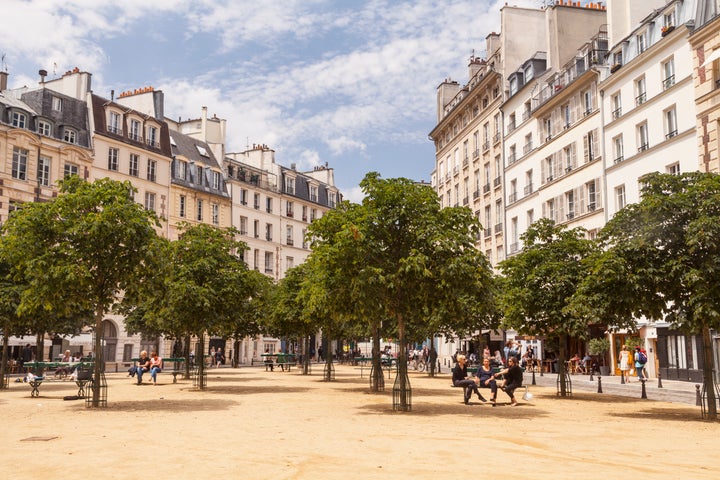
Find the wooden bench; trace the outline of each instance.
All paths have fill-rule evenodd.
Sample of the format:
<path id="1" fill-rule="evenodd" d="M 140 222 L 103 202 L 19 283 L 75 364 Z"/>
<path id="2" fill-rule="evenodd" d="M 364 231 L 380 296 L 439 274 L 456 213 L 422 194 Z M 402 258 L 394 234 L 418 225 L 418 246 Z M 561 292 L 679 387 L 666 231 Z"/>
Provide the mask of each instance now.
<path id="1" fill-rule="evenodd" d="M 177 376 L 184 373 L 183 369 L 178 367 L 180 365 L 186 360 L 185 358 L 172 357 L 168 358 L 162 358 L 162 365 L 160 373 L 165 373 L 169 374 L 173 376 L 173 384 L 177 384 Z M 173 370 L 165 370 L 164 366 L 166 362 L 169 363 L 173 363 Z M 137 358 L 132 358 L 133 366 L 137 366 L 137 362 L 139 361 L 139 357 Z M 150 371 L 145 373 L 150 373 Z"/>

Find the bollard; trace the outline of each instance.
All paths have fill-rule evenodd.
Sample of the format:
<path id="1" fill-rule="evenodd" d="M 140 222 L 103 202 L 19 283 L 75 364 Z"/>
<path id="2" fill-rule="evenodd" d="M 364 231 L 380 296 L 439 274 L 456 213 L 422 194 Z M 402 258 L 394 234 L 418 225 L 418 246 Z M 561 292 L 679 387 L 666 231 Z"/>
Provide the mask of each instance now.
<path id="1" fill-rule="evenodd" d="M 437 363 L 437 370 L 438 374 L 441 373 L 440 365 L 441 366 L 440 360 L 438 360 Z"/>
<path id="2" fill-rule="evenodd" d="M 621 371 L 621 383 L 622 385 L 626 384 L 625 379 L 625 371 Z"/>
<path id="3" fill-rule="evenodd" d="M 659 371 L 658 373 L 658 387 L 656 388 L 663 388 L 662 383 L 661 377 L 661 373 Z"/>
<path id="4" fill-rule="evenodd" d="M 601 376 L 599 374 L 598 379 L 598 388 L 597 393 L 603 393 L 602 388 L 601 380 Z"/>
<path id="5" fill-rule="evenodd" d="M 640 380 L 642 385 L 641 390 L 641 399 L 647 399 L 646 389 L 645 384 L 646 380 L 643 378 Z"/>
<path id="6" fill-rule="evenodd" d="M 536 385 L 535 371 L 533 368 L 532 373 L 532 385 Z"/>
<path id="7" fill-rule="evenodd" d="M 700 385 L 698 384 L 695 385 L 696 389 L 696 406 L 702 406 L 702 402 L 700 390 Z"/>
<path id="8" fill-rule="evenodd" d="M 590 371 L 590 376 L 589 381 L 592 382 L 593 380 L 593 372 L 594 374 L 592 367 Z"/>

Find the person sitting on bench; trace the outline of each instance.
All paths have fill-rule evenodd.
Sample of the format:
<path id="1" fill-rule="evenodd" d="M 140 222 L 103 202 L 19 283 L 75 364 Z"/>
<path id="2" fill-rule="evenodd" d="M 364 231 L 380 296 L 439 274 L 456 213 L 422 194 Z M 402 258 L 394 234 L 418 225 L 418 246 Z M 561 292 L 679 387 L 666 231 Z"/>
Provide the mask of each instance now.
<path id="1" fill-rule="evenodd" d="M 161 372 L 162 366 L 162 359 L 157 353 L 153 351 L 150 356 L 150 373 L 153 385 L 156 385 L 157 377 L 157 373 Z"/>
<path id="2" fill-rule="evenodd" d="M 142 382 L 142 376 L 144 372 L 148 372 L 150 369 L 151 363 L 146 350 L 140 352 L 140 357 L 136 365 L 130 368 L 129 373 L 131 377 L 137 374 L 137 383 L 139 386 Z"/>
<path id="3" fill-rule="evenodd" d="M 508 367 L 495 374 L 494 377 L 497 378 L 498 376 L 505 375 L 505 379 L 501 381 L 500 388 L 507 393 L 511 400 L 511 406 L 517 406 L 518 404 L 514 396 L 514 391 L 518 388 L 522 386 L 523 378 L 523 371 L 518 365 L 518 360 L 514 357 L 510 357 L 508 360 Z"/>
<path id="4" fill-rule="evenodd" d="M 456 358 L 457 363 L 452 370 L 453 376 L 452 378 L 453 386 L 458 387 L 463 387 L 464 391 L 464 403 L 469 405 L 469 400 L 473 392 L 476 393 L 479 399 L 484 402 L 486 401 L 479 392 L 477 384 L 473 379 L 468 377 L 466 362 L 466 357 L 462 354 L 458 354 Z"/>
<path id="5" fill-rule="evenodd" d="M 490 361 L 489 357 L 485 357 L 482 364 L 478 369 L 476 375 L 478 379 L 478 384 L 480 388 L 487 388 L 491 389 L 491 395 L 492 393 L 491 402 L 494 407 L 496 403 L 497 387 L 497 383 L 494 377 L 493 369 L 490 365 Z"/>

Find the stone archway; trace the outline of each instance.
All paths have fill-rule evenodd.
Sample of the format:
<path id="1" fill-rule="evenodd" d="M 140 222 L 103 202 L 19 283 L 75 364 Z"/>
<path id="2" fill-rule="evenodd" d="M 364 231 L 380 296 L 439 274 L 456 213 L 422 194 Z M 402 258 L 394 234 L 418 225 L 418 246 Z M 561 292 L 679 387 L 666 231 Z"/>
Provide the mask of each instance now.
<path id="1" fill-rule="evenodd" d="M 117 328 L 111 320 L 105 319 L 107 320 L 103 320 L 103 339 L 102 346 L 103 350 L 102 355 L 103 362 L 115 362 L 116 360 L 118 336 Z"/>

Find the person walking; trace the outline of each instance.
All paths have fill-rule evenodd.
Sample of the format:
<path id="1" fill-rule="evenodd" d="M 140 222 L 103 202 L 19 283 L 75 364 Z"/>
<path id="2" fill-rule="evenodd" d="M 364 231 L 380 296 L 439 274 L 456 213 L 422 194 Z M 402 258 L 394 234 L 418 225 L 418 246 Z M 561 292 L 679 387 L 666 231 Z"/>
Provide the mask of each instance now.
<path id="1" fill-rule="evenodd" d="M 645 378 L 643 371 L 644 370 L 645 362 L 642 361 L 641 356 L 641 347 L 636 345 L 635 349 L 634 360 L 634 364 L 638 381 L 644 380 Z"/>

